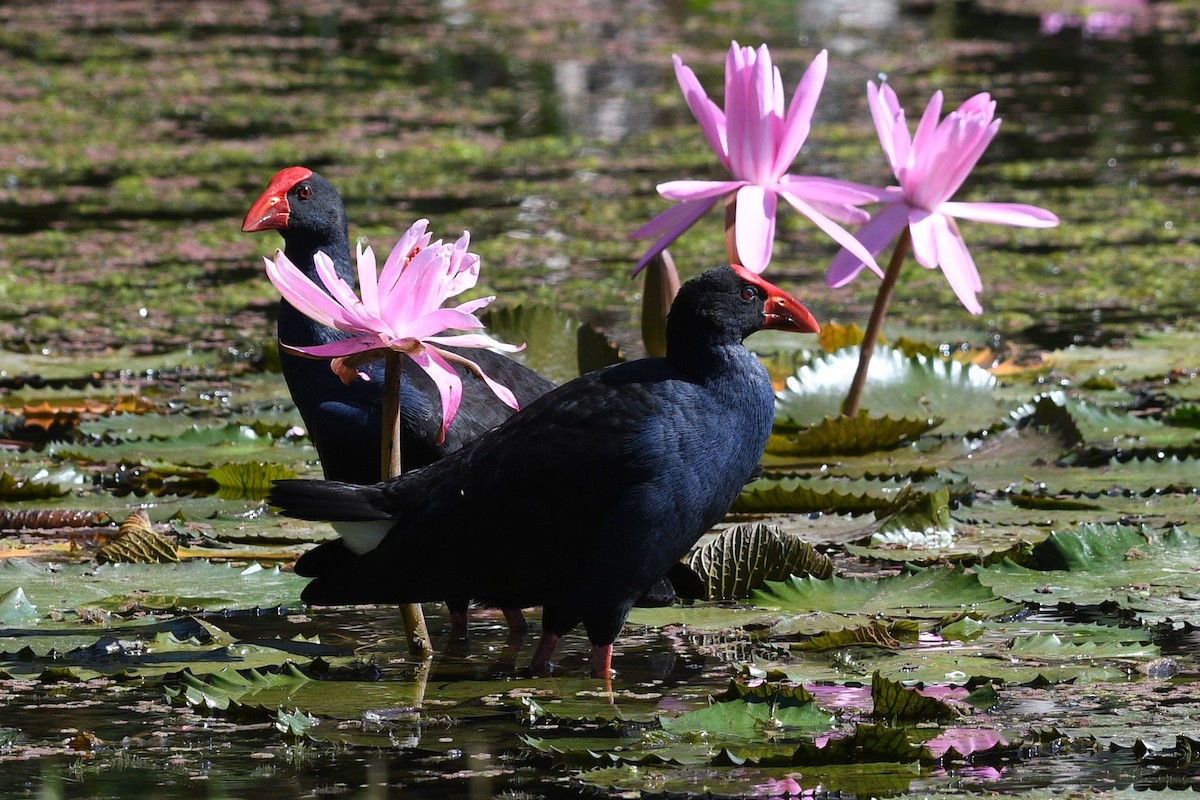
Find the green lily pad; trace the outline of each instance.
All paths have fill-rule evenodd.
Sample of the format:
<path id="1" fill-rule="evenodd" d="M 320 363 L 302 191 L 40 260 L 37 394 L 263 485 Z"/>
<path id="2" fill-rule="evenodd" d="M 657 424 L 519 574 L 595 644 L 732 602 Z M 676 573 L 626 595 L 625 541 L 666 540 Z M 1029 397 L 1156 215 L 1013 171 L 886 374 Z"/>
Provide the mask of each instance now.
<path id="1" fill-rule="evenodd" d="M 217 493 L 223 498 L 230 499 L 248 498 L 253 499 L 265 498 L 275 480 L 298 478 L 296 471 L 284 466 L 265 462 L 227 464 L 220 465 L 208 471 L 207 477 L 217 483 L 220 488 Z"/>
<path id="2" fill-rule="evenodd" d="M 924 695 L 895 681 L 885 678 L 877 671 L 872 675 L 871 690 L 874 716 L 894 720 L 900 719 L 913 720 L 941 720 L 958 718 L 959 713 L 942 701 Z"/>
<path id="3" fill-rule="evenodd" d="M 812 702 L 795 705 L 775 705 L 757 702 L 728 701 L 715 703 L 707 708 L 685 713 L 673 718 L 664 718 L 660 721 L 665 732 L 677 735 L 692 733 L 704 734 L 710 741 L 750 740 L 794 736 L 798 734 L 831 729 L 834 719 L 830 713 L 819 708 Z"/>
<path id="4" fill-rule="evenodd" d="M 1045 604 L 1064 603 L 1079 605 L 1096 605 L 1111 603 L 1135 613 L 1142 620 L 1151 623 L 1168 619 L 1187 622 L 1200 622 L 1200 539 L 1177 528 L 1155 533 L 1119 525 L 1087 525 L 1073 530 L 1053 534 L 1033 551 L 1040 569 L 1034 569 L 1006 561 L 979 570 L 979 579 L 999 594 L 1012 599 Z"/>
<path id="5" fill-rule="evenodd" d="M 820 511 L 859 514 L 891 508 L 898 487 L 878 483 L 872 487 L 863 486 L 862 492 L 855 492 L 844 482 L 832 481 L 826 476 L 813 478 L 802 477 L 760 478 L 746 485 L 730 509 L 734 513 L 756 514 L 769 513 L 808 513 Z M 853 482 L 859 486 L 865 482 Z"/>
<path id="6" fill-rule="evenodd" d="M 623 360 L 618 348 L 609 340 L 589 325 L 573 318 L 550 305 L 536 304 L 523 304 L 490 309 L 482 318 L 490 334 L 508 343 L 526 345 L 524 350 L 511 357 L 558 384 L 564 383 L 583 373 Z"/>
<path id="7" fill-rule="evenodd" d="M 137 609 L 218 611 L 223 610 L 285 607 L 300 608 L 299 593 L 309 580 L 273 567 L 264 568 L 256 564 L 244 567 L 200 561 L 192 561 L 175 564 L 108 564 L 91 567 L 80 565 L 48 566 L 9 559 L 0 564 L 0 590 L 19 585 L 44 616 L 53 613 L 72 616 L 78 609 L 131 610 Z"/>
<path id="8" fill-rule="evenodd" d="M 864 625 L 875 619 L 912 619 L 929 623 L 965 614 L 981 618 L 991 617 L 1012 611 L 1011 604 L 1000 599 L 974 575 L 960 569 L 928 568 L 894 577 L 875 579 L 841 578 L 835 576 L 827 580 L 794 577 L 782 582 L 769 582 L 751 595 L 751 601 L 757 606 L 795 615 L 776 627 L 810 635 L 834 629 Z"/>
<path id="9" fill-rule="evenodd" d="M 23 624 L 36 624 L 41 617 L 36 608 L 29 600 L 21 587 L 17 586 L 0 594 L 0 624 L 11 626 Z"/>
<path id="10" fill-rule="evenodd" d="M 918 355 L 910 357 L 895 348 L 877 347 L 872 358 L 861 406 L 877 418 L 941 418 L 945 433 L 963 434 L 990 428 L 1005 417 L 1008 404 L 997 396 L 995 378 L 984 369 L 955 361 Z M 827 417 L 837 417 L 858 363 L 859 349 L 855 346 L 819 357 L 787 380 L 786 388 L 777 395 L 777 423 L 796 428 L 810 425 Z"/>
<path id="11" fill-rule="evenodd" d="M 19 479 L 6 471 L 0 473 L 0 500 L 8 501 L 39 500 L 60 497 L 68 493 L 67 489 L 54 482 L 42 482 L 31 479 Z"/>
<path id="12" fill-rule="evenodd" d="M 912 441 L 941 424 L 941 419 L 904 417 L 894 419 L 889 416 L 880 418 L 861 413 L 855 417 L 831 416 L 807 427 L 797 429 L 783 428 L 770 436 L 766 450 L 773 455 L 798 457 L 839 455 L 861 455 L 895 448 Z"/>

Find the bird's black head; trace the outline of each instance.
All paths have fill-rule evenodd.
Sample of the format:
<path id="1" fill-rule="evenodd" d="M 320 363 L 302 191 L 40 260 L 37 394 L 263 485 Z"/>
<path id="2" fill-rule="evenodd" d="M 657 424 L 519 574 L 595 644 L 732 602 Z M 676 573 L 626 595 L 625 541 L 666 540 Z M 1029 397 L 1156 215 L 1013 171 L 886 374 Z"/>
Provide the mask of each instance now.
<path id="1" fill-rule="evenodd" d="M 287 242 L 300 239 L 317 247 L 332 241 L 345 241 L 347 224 L 342 200 L 332 185 L 318 174 L 307 168 L 297 166 L 284 169 L 275 175 L 265 191 L 252 205 L 245 217 L 242 226 L 243 232 L 257 232 L 271 229 L 278 230 Z"/>
<path id="2" fill-rule="evenodd" d="M 668 356 L 677 347 L 695 347 L 700 342 L 736 343 L 758 330 L 773 329 L 805 333 L 819 333 L 819 326 L 808 310 L 793 297 L 740 265 L 731 265 L 712 269 L 690 280 L 682 286 L 673 304 L 667 320 L 667 338 Z"/>

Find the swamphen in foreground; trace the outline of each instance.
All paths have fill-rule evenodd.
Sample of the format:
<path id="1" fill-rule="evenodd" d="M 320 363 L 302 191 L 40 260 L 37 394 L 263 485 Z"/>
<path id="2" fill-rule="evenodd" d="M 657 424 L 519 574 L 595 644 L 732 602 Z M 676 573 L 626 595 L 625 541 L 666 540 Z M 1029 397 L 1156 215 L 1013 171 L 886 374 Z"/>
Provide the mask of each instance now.
<path id="1" fill-rule="evenodd" d="M 372 380 L 343 384 L 326 361 L 302 357 L 280 349 L 284 379 L 317 451 L 326 479 L 371 485 L 380 479 L 383 361 L 367 366 Z M 338 275 L 355 286 L 358 276 L 352 263 L 345 206 L 337 191 L 326 179 L 306 167 L 296 166 L 279 171 L 244 216 L 243 232 L 278 231 L 284 240 L 284 255 L 313 281 L 318 282 L 313 256 L 319 249 L 331 258 Z M 453 452 L 507 419 L 513 411 L 496 397 L 474 373 L 456 365 L 464 395 L 457 415 L 441 444 L 437 443 L 441 424 L 440 401 L 434 383 L 421 370 L 409 369 L 402 372 L 401 405 L 403 422 L 402 459 L 406 469 L 422 466 Z M 487 373 L 513 391 L 522 407 L 554 388 L 554 383 L 517 362 L 489 350 L 473 350 L 468 353 Z M 347 335 L 314 321 L 281 299 L 277 329 L 278 341 L 295 346 L 313 346 L 342 338 Z M 685 565 L 673 565 L 671 576 L 679 587 L 664 579 L 656 584 L 642 603 L 650 605 L 669 605 L 677 590 L 685 597 L 703 596 L 702 583 Z M 345 561 L 356 555 L 338 540 L 315 548 L 297 566 L 297 573 L 312 577 L 328 569 L 328 563 Z M 454 636 L 466 635 L 468 601 L 462 597 L 448 600 Z M 516 609 L 505 609 L 505 618 L 516 633 L 525 629 L 523 617 Z"/>
<path id="2" fill-rule="evenodd" d="M 543 635 L 532 661 L 535 674 L 545 674 L 559 638 L 581 623 L 593 645 L 592 675 L 609 676 L 613 643 L 635 601 L 725 513 L 756 466 L 773 425 L 774 395 L 766 370 L 741 342 L 760 328 L 817 333 L 816 321 L 798 301 L 744 268 L 725 266 L 707 272 L 683 285 L 667 320 L 667 356 L 617 364 L 585 375 L 551 391 L 472 444 L 431 465 L 372 486 L 297 480 L 275 482 L 269 500 L 286 514 L 304 519 L 333 521 L 340 534 L 371 550 L 320 573 L 305 589 L 302 599 L 313 604 L 404 603 L 468 595 L 487 605 L 509 608 L 543 605 Z"/>

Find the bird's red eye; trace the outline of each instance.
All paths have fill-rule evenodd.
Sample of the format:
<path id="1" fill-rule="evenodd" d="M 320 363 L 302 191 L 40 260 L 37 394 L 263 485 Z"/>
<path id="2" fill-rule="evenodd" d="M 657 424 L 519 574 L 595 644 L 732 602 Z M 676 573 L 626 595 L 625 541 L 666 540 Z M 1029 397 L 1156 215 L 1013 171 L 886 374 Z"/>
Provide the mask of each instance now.
<path id="1" fill-rule="evenodd" d="M 297 190 L 297 196 L 302 200 L 306 200 L 310 198 L 313 192 L 311 186 L 305 183 L 300 186 Z"/>
<path id="2" fill-rule="evenodd" d="M 741 290 L 741 295 L 742 299 L 748 301 L 756 299 L 760 296 L 757 287 L 750 285 L 745 285 Z"/>

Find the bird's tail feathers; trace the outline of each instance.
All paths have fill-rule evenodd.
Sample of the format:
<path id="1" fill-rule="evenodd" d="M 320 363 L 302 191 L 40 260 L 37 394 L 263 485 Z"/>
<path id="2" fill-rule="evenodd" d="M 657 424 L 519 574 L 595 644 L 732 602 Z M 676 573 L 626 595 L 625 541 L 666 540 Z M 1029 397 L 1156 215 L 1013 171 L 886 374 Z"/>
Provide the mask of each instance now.
<path id="1" fill-rule="evenodd" d="M 334 481 L 310 480 L 276 480 L 268 495 L 268 502 L 282 511 L 285 515 L 305 520 L 318 521 L 354 522 L 387 520 L 392 517 L 375 504 L 381 499 L 379 489 L 375 486 L 365 486 Z"/>

